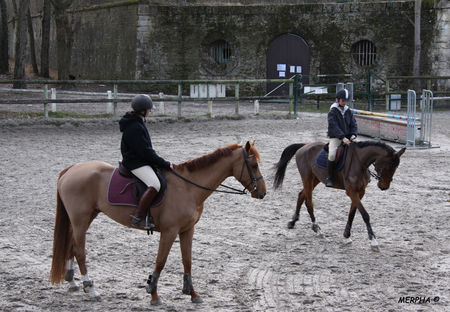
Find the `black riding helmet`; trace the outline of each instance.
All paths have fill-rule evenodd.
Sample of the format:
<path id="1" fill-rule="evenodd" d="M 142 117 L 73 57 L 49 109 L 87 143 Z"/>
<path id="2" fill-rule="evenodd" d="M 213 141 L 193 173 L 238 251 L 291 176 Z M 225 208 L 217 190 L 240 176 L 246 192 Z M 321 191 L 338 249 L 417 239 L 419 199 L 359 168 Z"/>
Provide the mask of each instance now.
<path id="1" fill-rule="evenodd" d="M 151 99 L 148 95 L 143 94 L 139 94 L 134 97 L 132 101 L 131 106 L 134 111 L 139 113 L 148 109 L 153 109 L 154 106 Z"/>
<path id="2" fill-rule="evenodd" d="M 348 101 L 349 99 L 349 93 L 347 89 L 343 89 L 339 90 L 336 94 L 336 98 L 338 99 L 341 99 L 345 101 Z"/>

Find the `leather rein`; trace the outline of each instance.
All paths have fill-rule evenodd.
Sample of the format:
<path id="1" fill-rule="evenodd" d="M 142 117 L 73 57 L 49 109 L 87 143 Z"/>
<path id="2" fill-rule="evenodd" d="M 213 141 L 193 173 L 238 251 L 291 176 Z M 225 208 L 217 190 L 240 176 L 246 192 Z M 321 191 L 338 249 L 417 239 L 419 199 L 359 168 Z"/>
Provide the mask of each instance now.
<path id="1" fill-rule="evenodd" d="M 224 193 L 242 195 L 246 194 L 246 190 L 251 190 L 247 188 L 253 184 L 254 186 L 253 190 L 257 189 L 257 182 L 264 177 L 262 176 L 255 178 L 252 172 L 248 163 L 248 157 L 246 153 L 244 148 L 242 148 L 244 161 L 242 165 L 240 177 L 238 181 L 241 182 L 244 170 L 244 167 L 246 167 L 250 177 L 251 181 L 246 187 L 242 190 L 235 188 L 222 184 L 219 185 L 219 187 L 223 187 L 231 191 L 225 190 L 221 190 L 209 188 L 196 183 L 190 180 L 179 174 L 173 170 L 171 170 L 172 173 L 184 181 L 197 187 L 208 191 Z"/>

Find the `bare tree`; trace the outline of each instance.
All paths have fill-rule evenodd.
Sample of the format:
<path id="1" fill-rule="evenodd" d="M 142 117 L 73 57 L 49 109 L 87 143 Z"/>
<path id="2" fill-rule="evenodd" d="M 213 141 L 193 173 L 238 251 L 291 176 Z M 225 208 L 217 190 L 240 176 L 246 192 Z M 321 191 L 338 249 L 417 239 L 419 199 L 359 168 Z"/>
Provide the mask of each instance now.
<path id="1" fill-rule="evenodd" d="M 8 51 L 9 47 L 8 34 L 8 17 L 6 4 L 5 0 L 0 0 L 0 9 L 1 13 L 0 18 L 1 22 L 0 29 L 0 73 L 9 73 L 9 55 Z"/>
<path id="2" fill-rule="evenodd" d="M 27 18 L 27 22 L 30 44 L 30 55 L 33 71 L 36 75 L 39 75 L 39 72 L 37 64 L 35 46 L 34 34 L 34 30 L 30 7 L 28 7 Z"/>
<path id="3" fill-rule="evenodd" d="M 27 14 L 29 6 L 29 0 L 21 0 L 19 8 L 17 17 L 16 36 L 15 55 L 14 76 L 14 80 L 20 80 L 25 78 L 25 63 L 27 39 Z M 22 82 L 16 82 L 13 84 L 13 88 L 25 88 L 26 84 Z"/>
<path id="4" fill-rule="evenodd" d="M 414 47 L 413 69 L 413 76 L 419 76 L 420 74 L 420 65 L 421 43 L 421 5 L 422 1 L 420 0 L 416 0 L 415 3 L 415 18 L 414 31 L 415 29 L 414 36 L 414 43 L 415 49 Z"/>
<path id="5" fill-rule="evenodd" d="M 59 80 L 63 80 L 68 79 L 70 74 L 71 58 L 71 54 L 73 42 L 73 32 L 71 20 L 67 12 L 68 8 L 72 5 L 73 0 L 50 0 L 54 8 L 54 13 L 56 26 L 57 42 L 57 55 L 58 77 Z"/>
<path id="6" fill-rule="evenodd" d="M 43 8 L 42 29 L 41 57 L 41 76 L 46 78 L 50 78 L 49 71 L 49 53 L 50 41 L 51 19 L 51 5 L 50 0 L 44 0 Z"/>

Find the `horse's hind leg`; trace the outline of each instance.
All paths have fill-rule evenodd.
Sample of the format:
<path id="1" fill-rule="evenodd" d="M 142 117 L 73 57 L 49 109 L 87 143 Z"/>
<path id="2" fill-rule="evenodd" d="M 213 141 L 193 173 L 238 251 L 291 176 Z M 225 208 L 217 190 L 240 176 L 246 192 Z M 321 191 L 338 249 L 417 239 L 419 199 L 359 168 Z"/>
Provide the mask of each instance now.
<path id="1" fill-rule="evenodd" d="M 81 225 L 75 224 L 77 225 L 72 224 L 73 228 L 73 238 L 74 240 L 73 251 L 79 267 L 80 272 L 82 276 L 83 288 L 84 292 L 88 294 L 91 300 L 98 301 L 100 300 L 100 297 L 96 290 L 95 290 L 93 281 L 89 277 L 87 270 L 86 263 L 86 253 L 85 248 L 86 236 L 86 232 L 90 224 L 96 215 L 95 215 L 87 222 L 80 222 Z"/>
<path id="2" fill-rule="evenodd" d="M 67 260 L 66 265 L 66 270 L 64 278 L 69 284 L 69 292 L 74 292 L 79 290 L 79 288 L 75 282 L 74 279 L 74 271 L 73 267 L 74 263 L 74 257 L 72 256 Z"/>
<path id="3" fill-rule="evenodd" d="M 313 179 L 313 180 L 305 186 L 305 190 L 304 188 L 306 200 L 305 204 L 309 213 L 312 224 L 312 230 L 319 235 L 322 236 L 321 230 L 319 226 L 316 222 L 316 219 L 314 213 L 314 207 L 312 198 L 312 194 L 313 190 L 317 185 L 320 181 L 318 179 L 314 178 Z"/>
<path id="4" fill-rule="evenodd" d="M 296 221 L 300 220 L 299 219 L 299 215 L 300 211 L 302 205 L 305 200 L 304 190 L 303 190 L 299 192 L 298 197 L 297 203 L 296 210 L 293 216 L 292 215 L 292 220 L 288 222 L 288 228 L 290 229 L 294 228 Z"/>

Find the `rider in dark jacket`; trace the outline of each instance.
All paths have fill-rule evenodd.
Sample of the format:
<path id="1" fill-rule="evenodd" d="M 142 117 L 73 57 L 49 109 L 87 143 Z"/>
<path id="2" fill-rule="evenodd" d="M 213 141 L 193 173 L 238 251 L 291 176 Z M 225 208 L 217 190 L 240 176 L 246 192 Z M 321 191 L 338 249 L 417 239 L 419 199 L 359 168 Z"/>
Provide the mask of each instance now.
<path id="1" fill-rule="evenodd" d="M 334 187 L 333 181 L 334 171 L 336 164 L 335 157 L 336 159 L 336 152 L 339 146 L 343 143 L 347 145 L 351 144 L 351 142 L 355 140 L 357 135 L 357 124 L 352 112 L 347 105 L 348 97 L 348 90 L 342 89 L 336 93 L 336 102 L 331 105 L 328 115 L 328 126 L 329 148 L 328 160 L 327 164 L 328 170 L 328 177 L 326 183 L 326 187 Z"/>
<path id="2" fill-rule="evenodd" d="M 122 131 L 121 150 L 123 159 L 122 163 L 126 167 L 136 176 L 146 184 L 148 188 L 142 196 L 134 213 L 130 215 L 132 226 L 141 228 L 150 229 L 155 225 L 146 223 L 146 217 L 148 208 L 158 193 L 161 186 L 158 178 L 155 173 L 155 168 L 168 169 L 173 168 L 172 164 L 158 155 L 153 148 L 148 130 L 143 119 L 149 115 L 154 106 L 150 97 L 142 94 L 134 97 L 131 105 L 133 109 L 124 115 L 119 122 L 121 133 Z"/>

